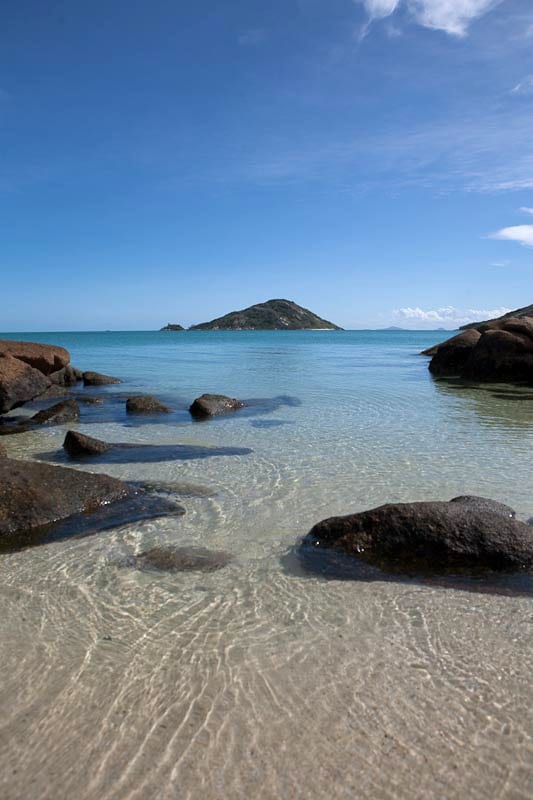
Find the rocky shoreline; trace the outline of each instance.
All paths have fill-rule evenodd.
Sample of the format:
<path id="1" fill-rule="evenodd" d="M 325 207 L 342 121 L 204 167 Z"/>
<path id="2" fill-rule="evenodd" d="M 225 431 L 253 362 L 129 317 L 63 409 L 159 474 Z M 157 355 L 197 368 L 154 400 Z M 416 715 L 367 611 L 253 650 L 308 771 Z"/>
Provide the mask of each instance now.
<path id="1" fill-rule="evenodd" d="M 316 562 L 321 552 L 335 552 L 394 574 L 412 570 L 441 573 L 453 571 L 533 571 L 533 532 L 530 526 L 515 519 L 515 511 L 494 501 L 476 497 L 460 497 L 448 502 L 392 504 L 340 518 L 327 519 L 316 525 L 301 542 L 300 553 Z M 34 461 L 18 461 L 9 457 L 8 448 L 0 444 L 0 550 L 29 546 L 68 536 L 96 532 L 131 521 L 186 513 L 184 508 L 162 497 L 156 486 L 128 483 L 105 475 Z M 0 341 L 0 435 L 5 437 L 50 426 L 83 421 L 82 403 L 90 398 L 68 396 L 80 382 L 85 387 L 119 384 L 122 379 L 92 371 L 82 372 L 71 365 L 68 350 L 51 345 Z M 515 378 L 524 363 L 529 365 L 527 343 L 533 340 L 533 321 L 510 319 L 483 333 L 469 329 L 425 353 L 432 356 L 430 368 L 434 374 L 471 374 L 487 353 L 501 356 L 500 361 L 493 357 L 491 374 L 510 375 L 500 364 L 512 365 Z M 144 462 L 250 454 L 247 448 L 208 448 L 190 445 L 155 445 L 101 441 L 74 429 L 66 431 L 63 447 L 70 460 L 125 463 L 138 458 Z M 254 401 L 243 401 L 223 395 L 203 394 L 189 406 L 190 419 L 200 421 L 253 408 Z M 173 410 L 152 395 L 135 395 L 123 398 L 127 415 L 167 415 Z M 10 418 L 9 412 L 33 400 L 52 398 L 54 388 L 66 397 L 24 420 Z M 195 558 L 167 555 L 160 563 L 196 563 Z M 478 350 L 484 337 L 489 341 Z"/>

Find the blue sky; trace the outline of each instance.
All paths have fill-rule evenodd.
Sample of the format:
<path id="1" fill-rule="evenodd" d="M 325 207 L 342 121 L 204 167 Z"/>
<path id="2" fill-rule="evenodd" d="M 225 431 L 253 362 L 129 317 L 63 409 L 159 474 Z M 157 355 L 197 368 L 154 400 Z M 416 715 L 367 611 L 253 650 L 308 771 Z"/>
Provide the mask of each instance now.
<path id="1" fill-rule="evenodd" d="M 533 4 L 528 0 L 210 0 L 201 4 L 171 0 L 60 0 L 4 0 L 0 10 L 0 265 L 3 294 L 1 330 L 154 329 L 170 321 L 188 325 L 274 297 L 287 297 L 346 327 L 454 327 L 470 318 L 533 303 Z"/>

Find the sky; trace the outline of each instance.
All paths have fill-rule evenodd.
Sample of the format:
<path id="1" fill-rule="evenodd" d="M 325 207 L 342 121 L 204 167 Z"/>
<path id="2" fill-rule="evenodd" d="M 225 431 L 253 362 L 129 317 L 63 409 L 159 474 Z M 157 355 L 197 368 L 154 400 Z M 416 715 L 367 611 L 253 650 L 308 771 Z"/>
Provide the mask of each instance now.
<path id="1" fill-rule="evenodd" d="M 289 298 L 346 328 L 385 327 L 448 328 L 533 303 L 533 3 L 529 0 L 212 0 L 193 2 L 170 0 L 3 0 L 0 6 L 0 275 L 3 298 L 0 331 L 27 331 L 156 329 L 170 321 L 187 326 L 272 298 Z"/>

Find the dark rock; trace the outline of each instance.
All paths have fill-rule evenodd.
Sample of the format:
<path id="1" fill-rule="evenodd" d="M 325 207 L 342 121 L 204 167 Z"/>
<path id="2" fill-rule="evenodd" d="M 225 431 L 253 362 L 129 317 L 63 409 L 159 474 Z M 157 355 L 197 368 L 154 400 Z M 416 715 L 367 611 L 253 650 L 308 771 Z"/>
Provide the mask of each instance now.
<path id="1" fill-rule="evenodd" d="M 91 371 L 83 372 L 83 382 L 85 386 L 94 386 L 123 383 L 121 379 Z"/>
<path id="2" fill-rule="evenodd" d="M 519 317 L 506 317 L 483 324 L 481 331 L 472 328 L 440 345 L 430 363 L 429 368 L 434 375 L 441 376 L 457 377 L 478 382 L 503 382 L 533 384 L 533 319 L 527 316 Z"/>
<path id="3" fill-rule="evenodd" d="M 421 569 L 436 573 L 466 570 L 474 571 L 483 569 L 516 571 L 533 569 L 533 536 L 529 527 L 523 523 L 509 517 L 507 508 L 500 505 L 493 506 L 490 501 L 468 497 L 464 499 L 458 498 L 451 502 L 427 502 L 385 505 L 368 511 L 347 516 L 327 519 L 316 525 L 303 540 L 302 548 L 322 548 L 340 551 L 389 572 L 402 572 Z"/>
<path id="4" fill-rule="evenodd" d="M 461 375 L 463 369 L 471 353 L 481 336 L 480 332 L 473 330 L 468 330 L 451 338 L 438 346 L 429 365 L 429 369 L 435 376 L 457 376 Z"/>
<path id="5" fill-rule="evenodd" d="M 107 452 L 112 449 L 114 445 L 83 434 L 77 431 L 73 431 L 69 430 L 66 435 L 63 445 L 63 447 L 69 455 L 75 457 L 91 455 L 99 455 Z"/>
<path id="6" fill-rule="evenodd" d="M 145 569 L 168 572 L 182 572 L 197 571 L 205 573 L 214 572 L 227 566 L 233 559 L 231 555 L 223 551 L 213 551 L 199 547 L 176 547 L 159 545 L 137 555 L 128 560 L 128 565 L 134 566 L 141 569 Z"/>
<path id="7" fill-rule="evenodd" d="M 143 395 L 141 396 L 134 396 L 127 399 L 126 404 L 126 411 L 130 414 L 146 414 L 169 413 L 170 409 L 156 398 L 150 395 Z"/>
<path id="8" fill-rule="evenodd" d="M 0 458 L 7 458 L 7 449 L 2 445 L 0 445 Z"/>
<path id="9" fill-rule="evenodd" d="M 92 512 L 101 506 L 126 498 L 135 491 L 122 482 L 105 475 L 98 475 L 37 462 L 21 461 L 4 458 L 0 462 L 0 538 L 10 536 L 34 528 L 50 524 L 79 513 Z"/>
<path id="10" fill-rule="evenodd" d="M 60 386 L 64 386 L 69 387 L 74 385 L 83 379 L 83 373 L 79 370 L 70 365 L 68 365 L 60 370 L 50 374 L 49 377 L 53 384 Z"/>
<path id="11" fill-rule="evenodd" d="M 488 511 L 507 518 L 516 519 L 516 513 L 514 509 L 504 504 L 494 500 L 477 496 L 464 495 L 452 498 L 451 503 L 460 503 L 475 511 Z"/>
<path id="12" fill-rule="evenodd" d="M 52 345 L 16 341 L 0 340 L 0 355 L 9 355 L 19 360 L 24 362 L 45 375 L 49 375 L 62 369 L 68 365 L 70 360 L 70 354 L 65 348 Z"/>
<path id="13" fill-rule="evenodd" d="M 192 415 L 199 418 L 203 418 L 223 414 L 243 408 L 244 404 L 242 401 L 222 395 L 210 394 L 203 394 L 202 396 L 194 400 L 189 410 Z"/>
<path id="14" fill-rule="evenodd" d="M 0 360 L 0 413 L 4 413 L 42 394 L 50 385 L 50 381 L 43 373 L 24 362 L 9 355 L 1 355 Z"/>
<path id="15" fill-rule="evenodd" d="M 178 324 L 168 323 L 168 324 L 160 329 L 160 331 L 183 331 L 185 330 L 182 326 Z"/>
<path id="16" fill-rule="evenodd" d="M 73 398 L 65 401 L 58 403 L 47 409 L 38 412 L 30 418 L 30 423 L 41 425 L 58 425 L 73 421 L 78 420 L 80 416 L 80 409 L 78 404 Z"/>
<path id="17" fill-rule="evenodd" d="M 462 377 L 482 382 L 524 382 L 533 385 L 533 320 L 526 318 L 512 318 L 501 323 L 499 328 L 491 328 L 482 334 L 476 346 L 472 351 L 462 370 Z"/>

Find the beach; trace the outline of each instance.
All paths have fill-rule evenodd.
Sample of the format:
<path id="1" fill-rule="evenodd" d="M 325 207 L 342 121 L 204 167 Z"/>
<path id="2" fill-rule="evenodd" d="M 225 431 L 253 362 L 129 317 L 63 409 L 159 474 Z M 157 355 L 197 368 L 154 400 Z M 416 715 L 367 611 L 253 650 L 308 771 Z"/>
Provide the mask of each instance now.
<path id="1" fill-rule="evenodd" d="M 432 378 L 419 351 L 447 337 L 442 331 L 151 332 L 11 335 L 66 346 L 76 366 L 120 376 L 125 383 L 98 389 L 105 403 L 84 408 L 76 429 L 106 441 L 248 449 L 248 454 L 174 460 L 148 460 L 138 453 L 71 465 L 61 447 L 66 428 L 60 426 L 3 438 L 10 455 L 101 472 L 126 480 L 171 483 L 171 496 L 186 509 L 185 515 L 128 524 L 89 537 L 68 539 L 0 555 L 2 614 L 0 625 L 2 735 L 0 793 L 7 800 L 30 798 L 269 798 L 529 798 L 533 790 L 530 585 L 488 588 L 473 581 L 453 586 L 419 575 L 408 579 L 356 581 L 309 573 L 296 557 L 295 545 L 318 520 L 391 502 L 439 499 L 474 493 L 510 504 L 523 521 L 533 516 L 533 482 L 530 469 L 533 416 L 526 389 L 507 386 L 461 386 Z M 226 552 L 232 559 L 220 570 L 169 573 L 133 567 L 135 554 L 160 544 L 200 547 Z M 242 411 L 206 422 L 193 422 L 187 408 L 202 392 L 221 392 L 248 402 Z M 131 419 L 124 413 L 125 396 L 153 393 L 173 410 L 162 419 Z"/>

